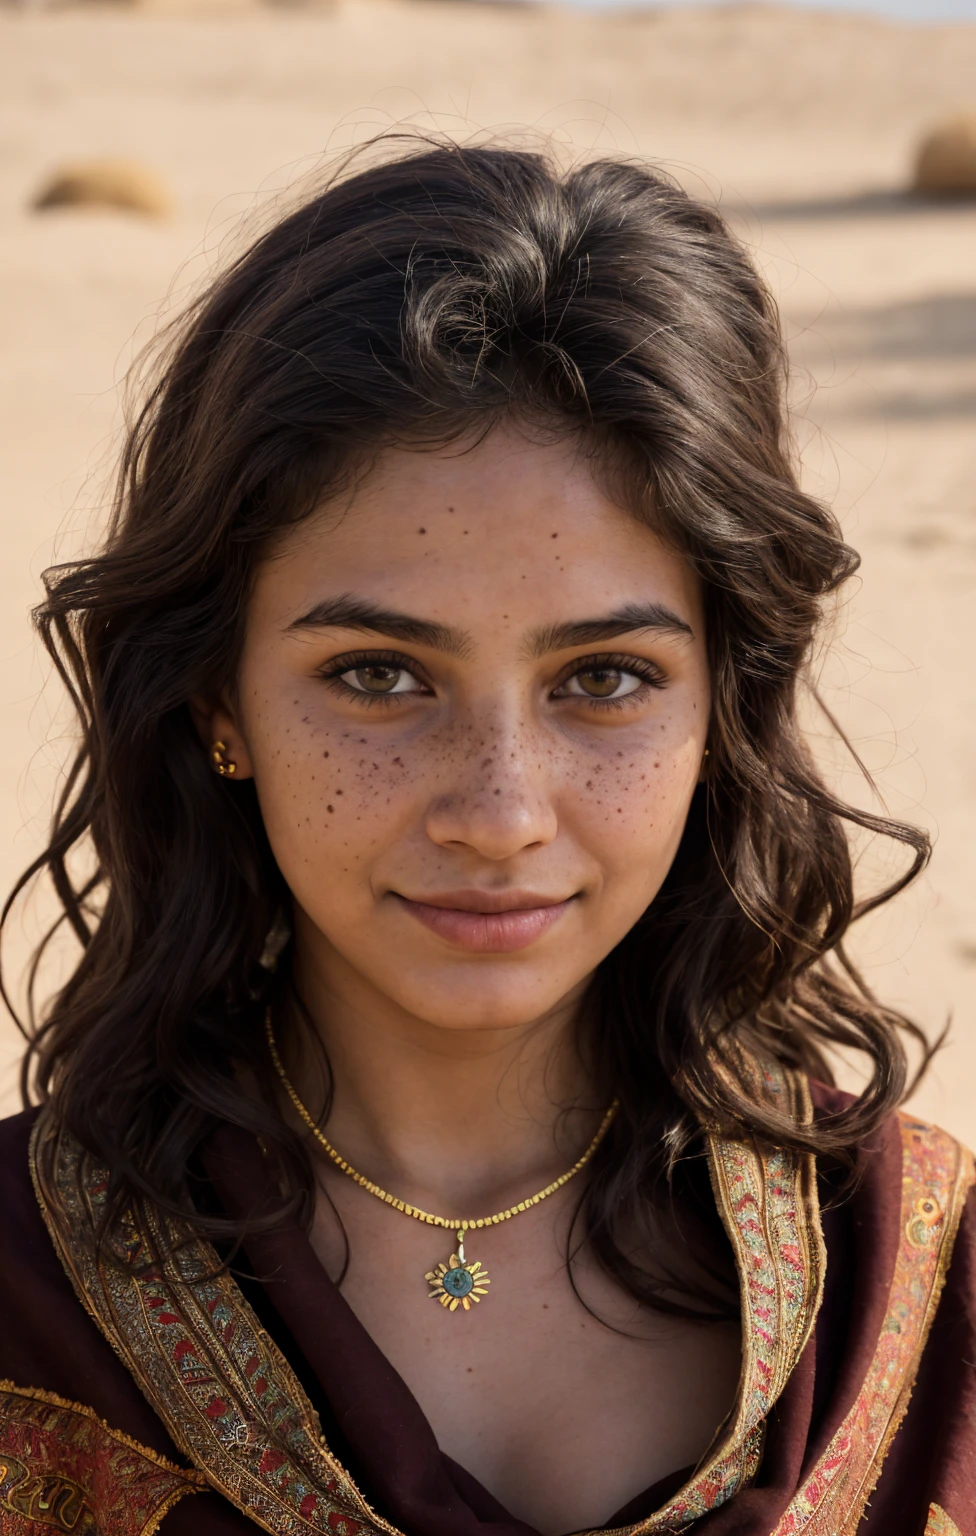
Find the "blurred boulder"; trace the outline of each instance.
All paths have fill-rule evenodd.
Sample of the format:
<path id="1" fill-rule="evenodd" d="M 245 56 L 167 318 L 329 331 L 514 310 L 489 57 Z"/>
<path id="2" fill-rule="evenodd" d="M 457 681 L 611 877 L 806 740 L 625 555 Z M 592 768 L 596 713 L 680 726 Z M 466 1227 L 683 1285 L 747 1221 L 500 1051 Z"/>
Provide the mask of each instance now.
<path id="1" fill-rule="evenodd" d="M 931 196 L 976 196 L 976 112 L 957 116 L 933 128 L 924 138 L 919 148 L 915 165 L 914 191 Z"/>
<path id="2" fill-rule="evenodd" d="M 35 210 L 75 207 L 120 210 L 153 217 L 163 217 L 172 212 L 172 200 L 168 191 L 153 171 L 136 161 L 120 159 L 94 159 L 68 163 L 57 169 L 39 190 L 31 205 Z"/>

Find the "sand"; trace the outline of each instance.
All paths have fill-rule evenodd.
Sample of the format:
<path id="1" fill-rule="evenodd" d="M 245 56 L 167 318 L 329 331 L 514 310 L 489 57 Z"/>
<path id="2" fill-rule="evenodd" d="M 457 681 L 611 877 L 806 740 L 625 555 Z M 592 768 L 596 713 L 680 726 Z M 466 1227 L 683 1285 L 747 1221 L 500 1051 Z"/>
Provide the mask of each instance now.
<path id="1" fill-rule="evenodd" d="M 394 0 L 341 0 L 332 8 L 255 8 L 232 1 L 191 9 L 160 1 L 138 8 L 0 11 L 0 530 L 0 883 L 5 887 L 40 846 L 67 728 L 31 637 L 27 616 L 43 566 L 93 537 L 119 414 L 119 383 L 133 349 L 232 243 L 238 218 L 334 153 L 408 117 L 458 135 L 517 123 L 555 134 L 579 153 L 602 149 L 649 155 L 722 203 L 751 243 L 781 303 L 796 367 L 797 430 L 809 487 L 834 501 L 865 564 L 838 617 L 838 637 L 823 663 L 823 684 L 894 813 L 923 823 L 938 839 L 929 875 L 856 938 L 856 950 L 877 990 L 935 1031 L 952 1015 L 951 1043 L 914 1101 L 919 1110 L 976 1144 L 976 901 L 971 874 L 976 846 L 976 204 L 918 204 L 902 197 L 919 135 L 932 121 L 976 106 L 976 25 L 916 26 L 758 7 L 593 16 L 550 9 Z M 29 200 L 60 162 L 90 155 L 141 158 L 168 184 L 178 212 L 166 222 L 87 212 L 30 213 Z M 13 1107 L 14 1028 L 0 1026 L 7 1106 Z M 863 790 L 823 741 L 824 751 L 850 793 Z M 16 971 L 25 943 L 15 928 L 8 961 Z"/>

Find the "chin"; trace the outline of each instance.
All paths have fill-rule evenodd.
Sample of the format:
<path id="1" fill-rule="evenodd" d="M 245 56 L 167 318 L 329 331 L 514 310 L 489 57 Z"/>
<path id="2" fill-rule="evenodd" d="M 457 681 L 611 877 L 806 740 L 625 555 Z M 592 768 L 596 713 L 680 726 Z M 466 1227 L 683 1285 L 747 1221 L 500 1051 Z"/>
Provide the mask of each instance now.
<path id="1" fill-rule="evenodd" d="M 410 988 L 409 996 L 400 995 L 397 1000 L 412 1013 L 434 1027 L 454 1032 L 501 1031 L 524 1029 L 557 1009 L 579 984 L 575 978 L 568 978 L 565 988 L 555 989 L 550 975 L 544 983 L 534 988 L 524 977 L 511 978 L 508 985 L 487 986 L 480 977 L 472 986 L 470 977 L 465 984 L 440 983 Z"/>

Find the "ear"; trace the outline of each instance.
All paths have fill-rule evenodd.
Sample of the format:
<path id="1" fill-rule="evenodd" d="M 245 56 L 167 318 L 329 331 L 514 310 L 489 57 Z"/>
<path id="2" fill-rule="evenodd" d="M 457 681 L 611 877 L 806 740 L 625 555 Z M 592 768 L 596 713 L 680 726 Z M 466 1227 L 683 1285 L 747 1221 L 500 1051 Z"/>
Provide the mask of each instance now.
<path id="1" fill-rule="evenodd" d="M 217 695 L 195 695 L 189 701 L 190 713 L 212 770 L 218 773 L 223 766 L 222 777 L 232 777 L 237 780 L 253 778 L 253 768 L 245 739 L 238 723 L 235 709 L 225 694 Z"/>

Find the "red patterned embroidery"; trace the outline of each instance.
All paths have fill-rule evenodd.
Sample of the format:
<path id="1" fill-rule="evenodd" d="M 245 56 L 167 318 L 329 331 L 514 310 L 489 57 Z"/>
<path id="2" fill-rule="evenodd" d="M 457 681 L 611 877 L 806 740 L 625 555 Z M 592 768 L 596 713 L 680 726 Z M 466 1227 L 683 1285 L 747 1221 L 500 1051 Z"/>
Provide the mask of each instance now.
<path id="1" fill-rule="evenodd" d="M 183 1471 L 100 1421 L 90 1410 L 45 1393 L 0 1382 L 0 1528 L 5 1536 L 53 1536 L 54 1532 L 70 1532 L 74 1536 L 150 1536 L 168 1510 L 181 1496 L 198 1490 L 206 1481 L 195 1471 Z"/>
<path id="2" fill-rule="evenodd" d="M 907 1407 L 918 1365 L 939 1298 L 963 1204 L 974 1175 L 971 1155 L 944 1132 L 902 1115 L 900 1119 L 903 1158 L 902 1233 L 885 1318 L 875 1354 L 856 1401 L 825 1452 L 775 1530 L 772 1536 L 852 1536 L 878 1478 L 885 1453 Z M 932 1529 L 953 1530 L 952 1525 Z"/>
<path id="3" fill-rule="evenodd" d="M 691 1480 L 655 1514 L 614 1536 L 671 1536 L 727 1502 L 753 1479 L 761 1461 L 766 1415 L 784 1387 L 812 1330 L 821 1299 L 825 1259 L 817 1206 L 815 1165 L 812 1157 L 795 1158 L 781 1151 L 761 1153 L 753 1146 L 712 1135 L 709 1139 L 710 1164 L 716 1196 L 736 1257 L 742 1296 L 743 1376 L 735 1412 L 718 1448 Z M 812 1114 L 804 1080 L 777 1068 L 768 1068 L 759 1086 L 783 1112 L 803 1122 Z"/>
<path id="4" fill-rule="evenodd" d="M 104 1180 L 85 1169 L 79 1148 L 64 1137 L 57 1145 L 46 1144 L 42 1119 L 35 1132 L 34 1157 L 40 1198 L 51 1235 L 72 1280 L 180 1447 L 230 1501 L 277 1536 L 399 1536 L 394 1527 L 373 1511 L 324 1442 L 317 1418 L 293 1373 L 211 1250 L 188 1232 L 148 1212 L 146 1231 L 131 1224 L 124 1238 L 128 1267 L 101 1265 L 90 1233 L 97 1227 Z M 765 1417 L 789 1376 L 813 1326 L 822 1288 L 823 1252 L 817 1213 L 813 1159 L 759 1151 L 715 1136 L 709 1138 L 711 1166 L 720 1208 L 736 1252 L 743 1299 L 743 1376 L 735 1413 L 722 1441 L 693 1479 L 656 1514 L 615 1536 L 660 1536 L 683 1529 L 731 1498 L 754 1477 L 761 1457 Z M 788 1074 L 769 1071 L 765 1091 L 779 1097 L 783 1111 L 805 1119 L 810 1111 L 804 1082 Z"/>

